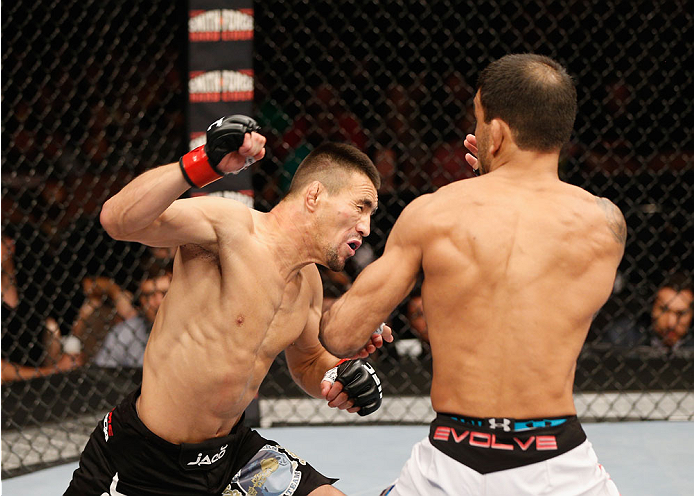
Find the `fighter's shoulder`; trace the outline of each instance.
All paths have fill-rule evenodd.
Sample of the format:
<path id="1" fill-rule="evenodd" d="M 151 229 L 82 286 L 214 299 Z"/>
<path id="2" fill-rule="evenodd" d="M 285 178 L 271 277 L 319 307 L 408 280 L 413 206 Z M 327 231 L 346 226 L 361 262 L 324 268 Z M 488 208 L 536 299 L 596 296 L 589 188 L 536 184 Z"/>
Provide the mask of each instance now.
<path id="1" fill-rule="evenodd" d="M 403 213 L 406 212 L 410 213 L 412 215 L 419 214 L 431 204 L 432 199 L 434 195 L 433 193 L 426 193 L 428 194 L 423 194 L 417 197 L 408 204 L 403 211 Z"/>
<path id="2" fill-rule="evenodd" d="M 431 214 L 431 204 L 433 194 L 424 194 L 409 202 L 399 215 L 394 226 L 395 231 L 401 231 L 404 229 L 411 231 L 417 230 L 427 225 L 426 220 Z"/>
<path id="3" fill-rule="evenodd" d="M 465 200 L 471 200 L 478 194 L 476 188 L 470 186 L 471 180 L 459 181 L 442 187 L 432 193 L 423 194 L 411 202 L 402 212 L 414 220 L 432 220 L 432 216 L 448 213 L 452 205 L 460 205 L 464 204 Z"/>
<path id="4" fill-rule="evenodd" d="M 586 206 L 592 206 L 593 208 L 587 211 L 592 211 L 593 213 L 600 222 L 605 223 L 614 241 L 621 245 L 625 244 L 627 236 L 627 226 L 625 218 L 619 207 L 608 198 L 598 196 L 577 187 L 573 187 L 577 194 Z"/>
<path id="5" fill-rule="evenodd" d="M 322 287 L 322 280 L 317 266 L 313 262 L 301 268 L 300 272 L 302 276 L 307 282 L 312 287 L 318 286 Z"/>
<path id="6" fill-rule="evenodd" d="M 318 296 L 322 296 L 323 290 L 322 281 L 317 265 L 312 263 L 307 265 L 300 270 L 300 274 L 308 287 L 309 291 L 313 295 L 314 299 Z"/>
<path id="7" fill-rule="evenodd" d="M 195 197 L 182 200 L 187 206 L 201 210 L 210 220 L 223 226 L 228 226 L 233 225 L 237 230 L 239 226 L 244 226 L 251 228 L 254 222 L 253 211 L 243 203 L 233 199 L 220 197 L 206 196 L 201 197 Z"/>
<path id="8" fill-rule="evenodd" d="M 602 197 L 594 196 L 594 200 L 604 216 L 608 227 L 614 238 L 619 244 L 623 245 L 626 243 L 627 233 L 627 228 L 626 221 L 622 212 L 613 202 L 606 198 Z"/>
<path id="9" fill-rule="evenodd" d="M 205 208 L 208 211 L 215 211 L 224 212 L 235 211 L 242 212 L 240 211 L 250 212 L 250 209 L 243 203 L 234 199 L 215 196 L 195 196 L 197 197 L 186 198 L 180 201 L 191 207 Z"/>

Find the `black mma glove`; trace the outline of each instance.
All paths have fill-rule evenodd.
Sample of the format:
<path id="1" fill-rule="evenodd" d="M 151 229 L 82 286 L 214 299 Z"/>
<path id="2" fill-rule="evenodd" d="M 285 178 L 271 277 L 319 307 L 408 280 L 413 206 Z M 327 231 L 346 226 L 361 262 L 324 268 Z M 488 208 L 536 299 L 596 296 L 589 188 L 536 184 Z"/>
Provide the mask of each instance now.
<path id="1" fill-rule="evenodd" d="M 357 413 L 361 416 L 366 416 L 376 411 L 380 407 L 382 400 L 382 387 L 381 382 L 374 369 L 369 363 L 362 359 L 354 360 L 342 360 L 334 367 L 326 372 L 323 380 L 332 382 L 339 381 L 343 386 L 343 390 L 353 402 L 355 407 L 361 407 Z"/>
<path id="2" fill-rule="evenodd" d="M 217 166 L 227 154 L 237 151 L 242 145 L 246 134 L 261 129 L 252 118 L 241 115 L 234 115 L 221 118 L 210 125 L 207 130 L 206 137 L 206 144 L 198 147 L 181 157 L 179 163 L 183 176 L 192 187 L 200 188 L 222 177 L 224 173 L 218 170 Z M 248 157 L 243 167 L 233 174 L 237 174 L 251 165 L 254 161 L 252 157 Z"/>

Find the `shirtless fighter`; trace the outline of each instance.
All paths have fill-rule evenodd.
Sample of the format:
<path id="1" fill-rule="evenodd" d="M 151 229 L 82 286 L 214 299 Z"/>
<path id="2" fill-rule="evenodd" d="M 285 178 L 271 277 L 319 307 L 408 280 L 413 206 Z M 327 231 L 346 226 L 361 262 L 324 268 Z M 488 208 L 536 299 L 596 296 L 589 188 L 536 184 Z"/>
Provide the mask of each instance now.
<path id="1" fill-rule="evenodd" d="M 349 356 L 367 342 L 372 326 L 389 314 L 412 288 L 421 267 L 424 274 L 422 293 L 433 358 L 432 403 L 437 415 L 431 425 L 429 437 L 416 445 L 394 486 L 382 492 L 389 495 L 618 495 L 615 486 L 598 461 L 576 416 L 572 392 L 577 357 L 588 332 L 592 317 L 608 298 L 624 248 L 627 227 L 616 205 L 558 179 L 558 160 L 561 147 L 570 138 L 577 107 L 575 86 L 563 67 L 549 58 L 530 54 L 506 56 L 488 66 L 481 74 L 475 99 L 476 131 L 467 139 L 468 160 L 482 175 L 457 182 L 415 200 L 404 209 L 389 236 L 383 256 L 364 270 L 347 293 L 322 317 L 320 338 L 326 348 L 338 356 Z M 369 314 L 360 311 L 368 304 Z"/>
<path id="2" fill-rule="evenodd" d="M 322 304 L 322 286 L 315 262 L 340 271 L 370 231 L 370 216 L 377 204 L 378 172 L 366 155 L 347 145 L 327 144 L 314 150 L 299 166 L 287 197 L 268 214 L 252 210 L 234 200 L 208 197 L 175 200 L 191 186 L 200 187 L 263 157 L 265 140 L 252 119 L 236 115 L 215 121 L 207 131 L 207 144 L 183 156 L 180 162 L 158 167 L 139 176 L 103 205 L 101 223 L 112 237 L 156 247 L 178 247 L 170 288 L 157 314 L 145 352 L 142 385 L 106 416 L 90 437 L 66 495 L 146 496 L 155 495 L 333 495 L 342 493 L 330 485 L 336 480 L 327 478 L 297 456 L 242 424 L 242 414 L 257 392 L 275 357 L 284 350 L 291 375 L 311 396 L 329 398 L 329 405 L 364 415 L 375 411 L 381 403 L 381 386 L 372 367 L 359 358 L 340 363 L 319 344 L 318 329 Z M 358 354 L 363 358 L 382 344 L 383 336 L 374 334 L 373 341 Z"/>

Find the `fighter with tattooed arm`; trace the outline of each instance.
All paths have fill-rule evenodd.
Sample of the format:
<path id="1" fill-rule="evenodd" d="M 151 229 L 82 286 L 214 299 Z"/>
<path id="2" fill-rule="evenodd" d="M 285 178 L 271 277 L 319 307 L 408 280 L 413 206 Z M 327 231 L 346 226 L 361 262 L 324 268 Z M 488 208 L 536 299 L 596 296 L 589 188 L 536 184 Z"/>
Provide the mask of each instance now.
<path id="1" fill-rule="evenodd" d="M 452 183 L 434 193 L 421 196 L 405 208 L 390 233 L 383 256 L 365 268 L 348 291 L 322 317 L 320 339 L 327 349 L 339 356 L 349 356 L 368 341 L 372 327 L 388 315 L 410 292 L 421 269 L 424 274 L 422 294 L 433 360 L 431 399 L 436 415 L 427 438 L 415 446 L 396 483 L 382 493 L 392 496 L 504 494 L 517 496 L 547 494 L 618 495 L 616 487 L 598 461 L 577 418 L 572 394 L 576 361 L 594 315 L 609 297 L 626 240 L 626 226 L 620 210 L 611 202 L 561 181 L 558 176 L 559 152 L 571 133 L 577 109 L 575 85 L 563 67 L 552 59 L 532 54 L 508 55 L 490 64 L 481 74 L 475 99 L 476 131 L 466 141 L 469 162 L 481 172 L 480 176 Z"/>

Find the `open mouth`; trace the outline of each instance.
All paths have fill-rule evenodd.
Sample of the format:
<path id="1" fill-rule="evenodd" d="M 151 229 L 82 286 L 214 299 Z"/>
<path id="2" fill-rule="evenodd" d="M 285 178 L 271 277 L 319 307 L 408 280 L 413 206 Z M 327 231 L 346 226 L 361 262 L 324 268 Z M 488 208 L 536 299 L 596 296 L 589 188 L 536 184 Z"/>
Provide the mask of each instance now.
<path id="1" fill-rule="evenodd" d="M 356 251 L 361 245 L 361 241 L 357 240 L 353 240 L 347 243 L 347 244 L 352 252 L 352 255 L 354 255 Z"/>

